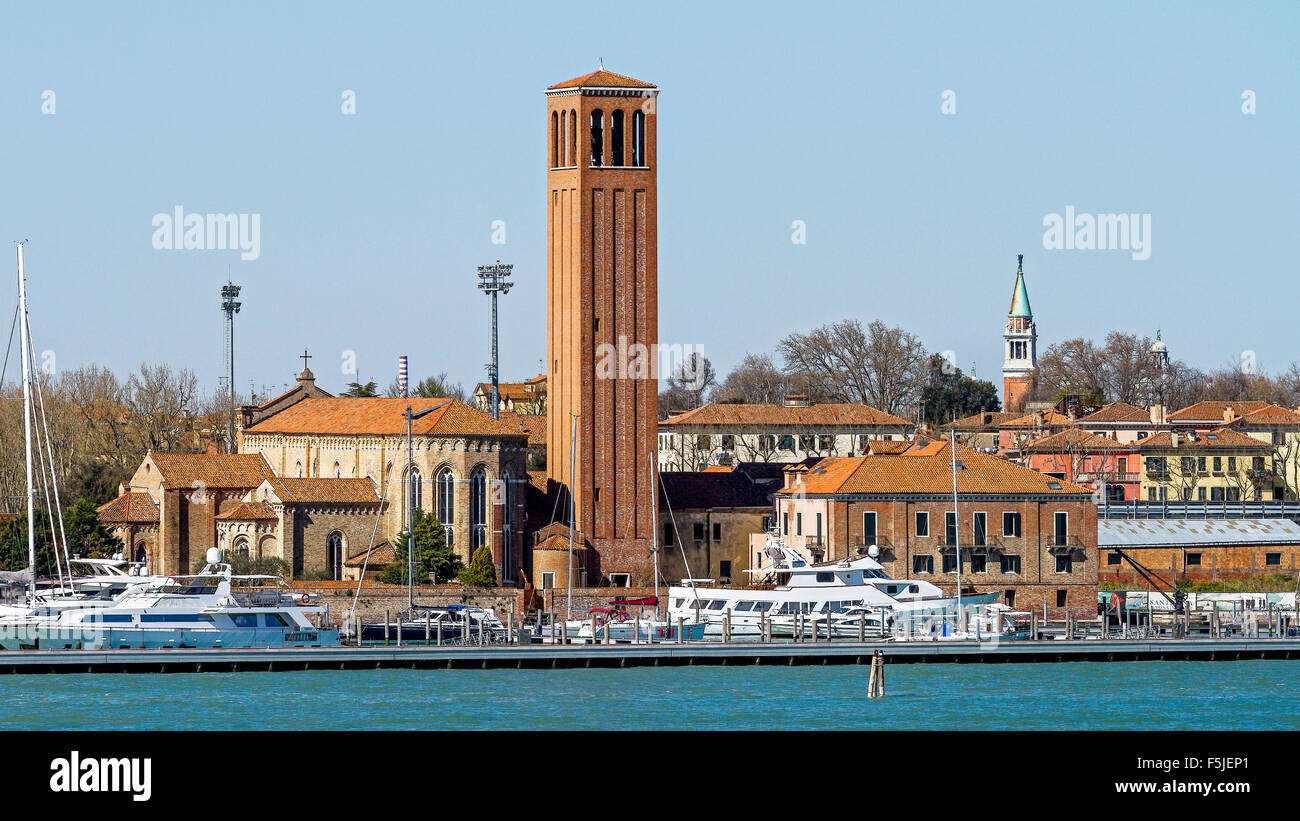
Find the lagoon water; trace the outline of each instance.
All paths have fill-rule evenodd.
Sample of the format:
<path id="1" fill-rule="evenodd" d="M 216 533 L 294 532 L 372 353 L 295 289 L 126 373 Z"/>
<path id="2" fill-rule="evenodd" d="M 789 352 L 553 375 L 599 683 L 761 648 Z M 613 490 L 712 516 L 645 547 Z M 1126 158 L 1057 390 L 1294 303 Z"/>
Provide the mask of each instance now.
<path id="1" fill-rule="evenodd" d="M 889 665 L 885 699 L 865 699 L 868 666 L 639 668 L 583 670 L 440 670 L 312 671 L 267 673 L 0 675 L 0 729 L 174 729 L 467 730 L 478 729 L 583 730 L 777 729 L 808 730 L 932 729 L 1005 730 L 1147 729 L 1228 730 L 1300 729 L 1300 661 L 1239 661 L 966 665 Z"/>

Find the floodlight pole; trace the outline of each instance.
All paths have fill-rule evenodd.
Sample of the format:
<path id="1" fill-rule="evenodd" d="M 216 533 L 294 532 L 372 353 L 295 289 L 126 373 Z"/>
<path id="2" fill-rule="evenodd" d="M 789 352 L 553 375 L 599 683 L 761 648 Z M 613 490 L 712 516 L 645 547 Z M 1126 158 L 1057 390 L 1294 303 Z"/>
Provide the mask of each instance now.
<path id="1" fill-rule="evenodd" d="M 498 293 L 503 294 L 508 293 L 513 283 L 508 281 L 514 264 L 503 264 L 498 260 L 494 265 L 478 266 L 479 288 L 491 296 L 492 311 L 491 330 L 491 360 L 488 369 L 492 387 L 491 400 L 491 413 L 494 420 L 499 418 L 498 316 L 498 306 L 497 301 Z"/>

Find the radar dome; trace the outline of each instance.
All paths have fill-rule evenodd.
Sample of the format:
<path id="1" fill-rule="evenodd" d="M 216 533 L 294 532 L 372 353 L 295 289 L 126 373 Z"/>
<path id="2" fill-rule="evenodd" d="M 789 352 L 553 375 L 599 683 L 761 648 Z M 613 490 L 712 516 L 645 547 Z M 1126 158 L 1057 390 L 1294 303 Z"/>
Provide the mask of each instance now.
<path id="1" fill-rule="evenodd" d="M 221 551 L 217 548 L 213 547 L 208 549 L 206 553 L 206 560 L 208 564 L 213 564 L 220 563 L 222 559 Z"/>
<path id="2" fill-rule="evenodd" d="M 872 544 L 868 549 L 867 553 L 870 558 L 874 559 L 879 558 L 880 550 L 878 545 Z"/>

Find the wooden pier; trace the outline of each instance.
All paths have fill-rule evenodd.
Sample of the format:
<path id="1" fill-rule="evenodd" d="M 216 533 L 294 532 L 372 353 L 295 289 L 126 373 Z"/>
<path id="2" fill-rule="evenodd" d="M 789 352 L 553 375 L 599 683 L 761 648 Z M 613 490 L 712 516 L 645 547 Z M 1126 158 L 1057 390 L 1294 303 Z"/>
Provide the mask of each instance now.
<path id="1" fill-rule="evenodd" d="M 1071 640 L 982 642 L 948 642 L 724 643 L 577 645 L 506 645 L 482 647 L 348 647 L 271 649 L 45 650 L 0 651 L 0 673 L 19 674 L 46 673 L 132 673 L 273 672 L 302 670 L 419 669 L 568 669 L 711 665 L 738 666 L 871 665 L 875 650 L 881 650 L 886 663 L 985 663 L 1167 661 L 1234 661 L 1256 659 L 1300 659 L 1300 638 L 1203 639 L 1148 640 Z"/>

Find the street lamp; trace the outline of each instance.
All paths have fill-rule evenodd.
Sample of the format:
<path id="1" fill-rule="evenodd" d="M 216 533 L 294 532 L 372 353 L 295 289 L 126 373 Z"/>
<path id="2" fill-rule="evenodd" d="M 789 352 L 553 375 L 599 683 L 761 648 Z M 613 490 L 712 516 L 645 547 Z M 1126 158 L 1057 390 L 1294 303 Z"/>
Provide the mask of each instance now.
<path id="1" fill-rule="evenodd" d="M 498 312 L 497 299 L 498 293 L 503 294 L 508 293 L 513 283 L 507 281 L 514 265 L 502 263 L 498 260 L 494 265 L 478 266 L 477 270 L 480 280 L 478 288 L 492 297 L 492 331 L 491 363 L 487 366 L 492 385 L 491 404 L 491 412 L 494 419 L 499 419 L 499 390 L 498 381 L 499 377 L 498 358 Z"/>

